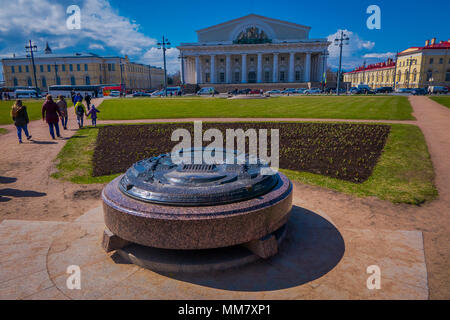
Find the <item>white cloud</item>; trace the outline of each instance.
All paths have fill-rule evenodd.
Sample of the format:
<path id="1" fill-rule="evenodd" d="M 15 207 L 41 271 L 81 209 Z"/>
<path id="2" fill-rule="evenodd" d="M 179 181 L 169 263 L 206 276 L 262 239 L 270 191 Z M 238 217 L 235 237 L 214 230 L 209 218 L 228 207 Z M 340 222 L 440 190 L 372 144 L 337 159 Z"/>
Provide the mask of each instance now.
<path id="1" fill-rule="evenodd" d="M 362 57 L 364 58 L 368 58 L 383 59 L 391 58 L 395 57 L 396 53 L 392 52 L 387 52 L 385 53 L 372 53 L 366 54 Z"/>
<path id="2" fill-rule="evenodd" d="M 105 49 L 103 45 L 99 44 L 90 44 L 89 47 L 89 49 L 94 49 L 103 50 Z"/>
<path id="3" fill-rule="evenodd" d="M 170 75 L 180 70 L 180 63 L 178 58 L 179 54 L 179 50 L 176 48 L 171 48 L 166 50 L 166 59 L 167 71 Z M 142 58 L 141 62 L 161 67 L 163 67 L 163 56 L 162 49 L 158 49 L 155 47 L 153 47 L 145 53 Z"/>

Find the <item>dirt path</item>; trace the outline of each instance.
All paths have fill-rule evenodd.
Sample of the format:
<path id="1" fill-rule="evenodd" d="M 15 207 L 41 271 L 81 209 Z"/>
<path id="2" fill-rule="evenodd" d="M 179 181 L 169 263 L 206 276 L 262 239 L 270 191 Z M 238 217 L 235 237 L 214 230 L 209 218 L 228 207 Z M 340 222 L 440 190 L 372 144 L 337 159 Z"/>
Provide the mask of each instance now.
<path id="1" fill-rule="evenodd" d="M 425 97 L 410 97 L 417 121 L 391 121 L 316 119 L 221 119 L 201 119 L 207 121 L 341 121 L 364 122 L 407 123 L 418 125 L 424 133 L 436 173 L 436 184 L 440 194 L 437 200 L 420 207 L 408 205 L 397 205 L 374 198 L 359 198 L 318 187 L 295 183 L 295 204 L 329 217 L 338 228 L 351 228 L 385 230 L 418 230 L 423 232 L 430 298 L 435 299 L 450 299 L 449 255 L 450 249 L 450 171 L 449 164 L 450 144 L 450 110 Z M 4 219 L 44 220 L 68 221 L 73 220 L 89 209 L 98 207 L 100 203 L 98 198 L 102 185 L 77 185 L 49 178 L 50 173 L 54 170 L 53 160 L 61 149 L 66 140 L 51 141 L 46 125 L 39 121 L 35 121 L 30 124 L 30 129 L 36 142 L 19 145 L 13 126 L 6 126 L 10 132 L 5 135 L 0 135 L 0 143 L 6 152 L 0 153 L 0 188 L 1 200 L 0 221 Z M 102 123 L 181 122 L 191 121 L 200 119 L 153 119 L 151 120 L 98 121 Z M 72 108 L 69 123 L 70 130 L 62 132 L 66 139 L 75 133 L 76 123 Z M 92 101 L 97 106 L 101 101 Z"/>
<path id="2" fill-rule="evenodd" d="M 50 175 L 55 169 L 54 159 L 67 141 L 76 131 L 78 127 L 74 110 L 70 107 L 69 114 L 68 130 L 64 130 L 60 127 L 62 138 L 52 140 L 46 123 L 41 120 L 32 121 L 28 127 L 33 137 L 31 142 L 23 138 L 23 144 L 19 144 L 14 125 L 2 126 L 9 131 L 5 134 L 0 136 L 0 143 L 4 152 L 0 152 L 0 221 L 7 219 L 48 220 L 73 220 L 87 210 L 98 205 L 98 199 L 102 185 L 78 185 L 53 179 Z M 102 102 L 95 98 L 92 102 L 96 105 Z"/>

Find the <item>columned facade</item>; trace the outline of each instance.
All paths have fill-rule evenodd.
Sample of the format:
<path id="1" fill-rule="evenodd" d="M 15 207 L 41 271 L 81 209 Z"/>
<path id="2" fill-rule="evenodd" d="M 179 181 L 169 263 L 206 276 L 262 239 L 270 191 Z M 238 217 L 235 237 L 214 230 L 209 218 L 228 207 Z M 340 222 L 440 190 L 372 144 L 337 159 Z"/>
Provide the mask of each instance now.
<path id="1" fill-rule="evenodd" d="M 249 83 L 305 83 L 321 80 L 324 67 L 324 61 L 322 55 L 327 49 L 330 43 L 325 39 L 308 39 L 309 27 L 255 15 L 248 16 L 197 31 L 199 42 L 195 43 L 182 43 L 178 48 L 186 59 L 184 76 L 186 83 L 199 84 L 226 84 Z"/>

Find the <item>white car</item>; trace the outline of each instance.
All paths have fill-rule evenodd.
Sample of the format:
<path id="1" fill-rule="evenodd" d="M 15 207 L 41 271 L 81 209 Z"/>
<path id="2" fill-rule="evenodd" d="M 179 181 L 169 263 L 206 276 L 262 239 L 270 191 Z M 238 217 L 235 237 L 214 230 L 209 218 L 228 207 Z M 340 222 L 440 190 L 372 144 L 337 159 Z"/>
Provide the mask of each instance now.
<path id="1" fill-rule="evenodd" d="M 109 96 L 114 97 L 120 97 L 120 91 L 113 90 L 112 92 L 111 90 Z"/>

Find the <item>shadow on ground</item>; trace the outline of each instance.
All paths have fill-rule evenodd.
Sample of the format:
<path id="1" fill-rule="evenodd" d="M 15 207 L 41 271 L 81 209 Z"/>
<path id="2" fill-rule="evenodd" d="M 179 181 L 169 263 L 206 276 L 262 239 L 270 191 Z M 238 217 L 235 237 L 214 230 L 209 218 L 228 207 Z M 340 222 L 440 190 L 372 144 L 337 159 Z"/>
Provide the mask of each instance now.
<path id="1" fill-rule="evenodd" d="M 331 271 L 339 262 L 345 253 L 345 246 L 343 238 L 334 225 L 315 213 L 294 205 L 289 223 L 286 236 L 280 247 L 279 255 L 267 260 L 260 260 L 248 265 L 223 271 L 193 274 L 177 274 L 159 273 L 171 278 L 195 284 L 224 290 L 243 291 L 264 291 L 286 289 L 304 284 L 319 278 Z"/>
<path id="2" fill-rule="evenodd" d="M 12 183 L 17 181 L 17 178 L 13 177 L 10 177 L 0 176 L 0 182 L 1 184 L 5 184 Z"/>
<path id="3" fill-rule="evenodd" d="M 29 197 L 39 197 L 46 196 L 46 193 L 43 193 L 30 190 L 21 190 L 9 188 L 4 188 L 6 189 L 0 189 L 0 202 L 6 202 L 12 199 L 10 197 L 20 198 Z"/>

